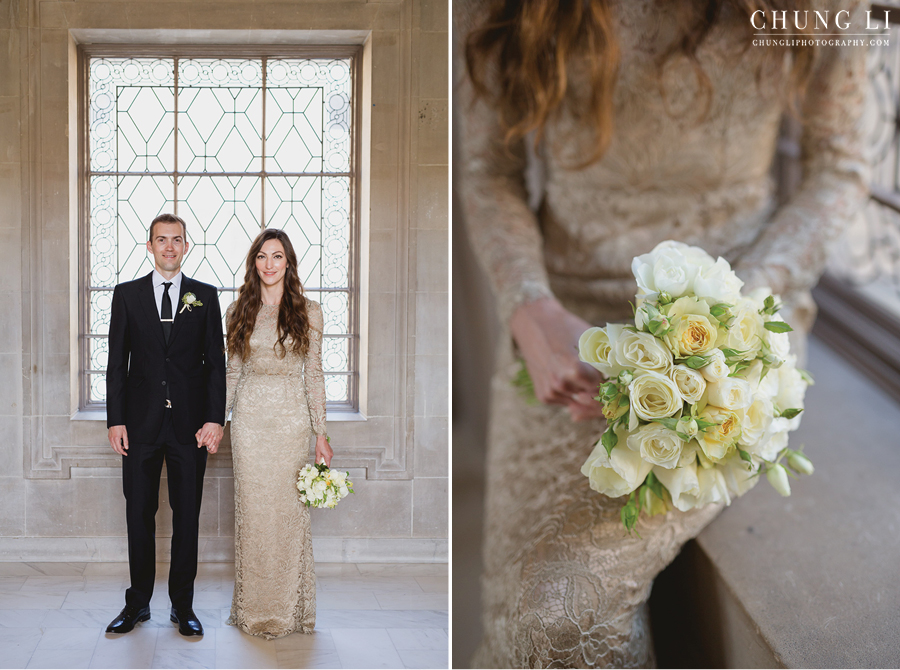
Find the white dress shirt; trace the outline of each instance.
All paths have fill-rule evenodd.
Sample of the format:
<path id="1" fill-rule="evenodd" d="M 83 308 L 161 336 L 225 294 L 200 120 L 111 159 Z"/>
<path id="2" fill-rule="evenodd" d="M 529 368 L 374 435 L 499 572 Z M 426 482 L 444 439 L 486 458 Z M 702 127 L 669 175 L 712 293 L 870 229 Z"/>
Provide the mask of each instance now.
<path id="1" fill-rule="evenodd" d="M 173 321 L 177 314 L 180 296 L 180 289 L 183 273 L 179 271 L 177 275 L 171 279 L 165 279 L 155 268 L 152 273 L 152 281 L 157 311 L 161 318 L 162 299 L 165 288 L 163 284 L 170 281 L 173 285 L 168 288 L 168 291 L 172 306 L 172 311 Z"/>

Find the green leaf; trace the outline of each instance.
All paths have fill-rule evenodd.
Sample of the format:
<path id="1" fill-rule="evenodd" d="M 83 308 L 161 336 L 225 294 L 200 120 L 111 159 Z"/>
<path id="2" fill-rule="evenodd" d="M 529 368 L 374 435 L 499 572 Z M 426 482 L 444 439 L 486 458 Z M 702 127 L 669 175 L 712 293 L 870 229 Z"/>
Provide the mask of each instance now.
<path id="1" fill-rule="evenodd" d="M 711 358 L 703 356 L 695 355 L 681 361 L 687 366 L 693 369 L 699 369 L 707 366 L 710 362 Z"/>
<path id="2" fill-rule="evenodd" d="M 618 404 L 621 406 L 626 406 L 630 404 L 630 399 L 628 395 L 623 394 L 618 397 L 620 398 L 619 399 Z"/>
<path id="3" fill-rule="evenodd" d="M 644 485 L 648 487 L 660 500 L 664 500 L 663 485 L 654 474 L 652 471 L 647 476 Z"/>
<path id="4" fill-rule="evenodd" d="M 752 466 L 752 459 L 750 453 L 745 450 L 738 448 L 738 452 L 740 456 L 741 460 L 746 462 Z"/>
<path id="5" fill-rule="evenodd" d="M 678 421 L 677 419 L 673 418 L 654 419 L 653 421 L 662 425 L 668 429 L 675 431 Z"/>
<path id="6" fill-rule="evenodd" d="M 782 321 L 769 321 L 764 324 L 764 327 L 771 332 L 778 333 L 784 333 L 793 331 L 792 327 L 786 323 Z"/>
<path id="7" fill-rule="evenodd" d="M 791 408 L 784 410 L 781 414 L 781 416 L 787 419 L 792 419 L 799 415 L 803 410 L 802 408 Z"/>
<path id="8" fill-rule="evenodd" d="M 540 404 L 535 394 L 533 381 L 525 365 L 524 361 L 520 361 L 520 367 L 516 374 L 511 381 L 513 387 L 517 388 L 520 395 L 528 405 L 534 406 Z"/>
<path id="9" fill-rule="evenodd" d="M 811 374 L 807 370 L 799 368 L 796 368 L 799 373 L 804 381 L 810 386 L 816 384 Z"/>
<path id="10" fill-rule="evenodd" d="M 719 425 L 718 423 L 712 422 L 698 418 L 695 419 L 698 426 L 698 429 L 702 431 L 715 426 Z"/>
<path id="11" fill-rule="evenodd" d="M 607 451 L 608 456 L 611 456 L 612 449 L 618 444 L 618 436 L 612 428 L 608 428 L 603 434 L 601 438 L 601 443 Z"/>
<path id="12" fill-rule="evenodd" d="M 751 361 L 740 361 L 736 363 L 735 362 L 733 370 L 729 375 L 729 377 L 734 377 L 747 368 L 751 365 Z"/>
<path id="13" fill-rule="evenodd" d="M 610 400 L 616 396 L 619 391 L 616 383 L 612 382 L 606 382 L 600 386 L 600 393 L 602 398 L 605 399 Z"/>
<path id="14" fill-rule="evenodd" d="M 641 536 L 635 532 L 634 528 L 638 520 L 640 512 L 639 503 L 636 499 L 635 492 L 632 492 L 629 497 L 628 501 L 622 509 L 621 513 L 621 517 L 624 527 L 629 533 L 634 532 L 639 537 Z"/>

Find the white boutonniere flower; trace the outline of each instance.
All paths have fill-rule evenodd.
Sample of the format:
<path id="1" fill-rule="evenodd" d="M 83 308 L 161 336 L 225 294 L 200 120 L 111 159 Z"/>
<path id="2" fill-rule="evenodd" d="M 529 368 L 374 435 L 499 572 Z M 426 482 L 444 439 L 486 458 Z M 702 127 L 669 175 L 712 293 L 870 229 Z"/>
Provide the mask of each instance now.
<path id="1" fill-rule="evenodd" d="M 198 307 L 203 305 L 203 303 L 197 299 L 193 293 L 187 292 L 182 298 L 183 307 L 179 310 L 179 314 L 186 310 L 191 311 L 193 307 Z"/>

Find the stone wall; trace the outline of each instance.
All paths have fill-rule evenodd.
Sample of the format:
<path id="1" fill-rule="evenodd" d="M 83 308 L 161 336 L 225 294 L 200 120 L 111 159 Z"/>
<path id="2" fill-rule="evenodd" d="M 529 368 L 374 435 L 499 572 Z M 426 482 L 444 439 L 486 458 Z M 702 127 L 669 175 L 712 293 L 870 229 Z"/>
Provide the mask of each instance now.
<path id="1" fill-rule="evenodd" d="M 448 436 L 448 224 L 448 150 L 447 1 L 429 0 L 307 2 L 292 0 L 202 2 L 0 0 L 0 248 L 6 265 L 0 290 L 0 560 L 124 560 L 126 555 L 124 509 L 118 459 L 107 445 L 105 417 L 78 411 L 78 197 L 76 56 L 79 42 L 238 44 L 363 44 L 361 272 L 361 413 L 330 417 L 329 432 L 336 449 L 335 465 L 349 469 L 359 491 L 334 511 L 313 512 L 316 559 L 322 561 L 443 561 L 447 559 Z M 233 488 L 228 442 L 209 462 L 201 518 L 201 560 L 222 560 L 232 556 Z M 160 537 L 171 528 L 164 481 L 161 492 Z M 158 550 L 164 559 L 169 551 L 164 540 Z"/>

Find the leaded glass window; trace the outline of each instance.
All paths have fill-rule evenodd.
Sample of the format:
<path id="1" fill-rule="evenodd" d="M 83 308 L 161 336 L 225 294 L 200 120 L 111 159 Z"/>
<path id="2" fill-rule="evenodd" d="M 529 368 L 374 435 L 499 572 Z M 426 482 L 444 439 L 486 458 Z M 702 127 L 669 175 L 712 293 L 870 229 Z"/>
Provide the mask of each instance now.
<path id="1" fill-rule="evenodd" d="M 186 220 L 189 249 L 182 268 L 187 275 L 218 287 L 223 316 L 243 280 L 245 258 L 252 240 L 263 227 L 278 227 L 288 232 L 298 257 L 300 277 L 308 296 L 322 303 L 325 319 L 323 354 L 327 397 L 331 407 L 354 407 L 356 398 L 355 257 L 353 128 L 354 56 L 302 57 L 120 57 L 96 54 L 85 57 L 86 120 L 85 255 L 82 347 L 82 407 L 105 404 L 109 314 L 114 285 L 145 275 L 154 268 L 146 247 L 149 222 L 160 212 L 174 212 Z"/>

